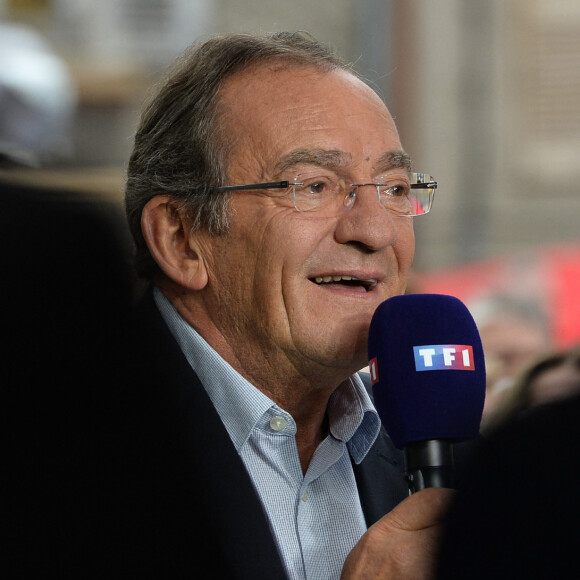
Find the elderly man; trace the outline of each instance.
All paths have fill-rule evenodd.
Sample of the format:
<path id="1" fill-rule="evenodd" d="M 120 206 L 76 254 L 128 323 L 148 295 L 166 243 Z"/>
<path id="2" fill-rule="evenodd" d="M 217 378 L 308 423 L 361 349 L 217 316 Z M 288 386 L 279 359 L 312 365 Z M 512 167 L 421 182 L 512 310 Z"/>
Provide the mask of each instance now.
<path id="1" fill-rule="evenodd" d="M 151 284 L 138 308 L 143 338 L 149 345 L 146 377 L 152 399 L 151 416 L 164 418 L 150 428 L 155 445 L 144 461 L 150 467 L 141 489 L 155 489 L 153 515 L 143 518 L 142 531 L 150 562 L 168 573 L 203 570 L 203 577 L 322 579 L 375 577 L 424 578 L 431 563 L 432 545 L 448 494 L 441 490 L 425 490 L 401 502 L 407 495 L 401 455 L 386 435 L 358 370 L 367 365 L 367 335 L 372 314 L 383 300 L 404 292 L 414 253 L 413 216 L 430 211 L 432 189 L 422 187 L 401 144 L 393 119 L 381 99 L 339 58 L 308 35 L 283 33 L 268 36 L 232 35 L 212 38 L 190 49 L 179 59 L 144 111 L 128 169 L 126 211 L 136 244 L 138 270 Z"/>

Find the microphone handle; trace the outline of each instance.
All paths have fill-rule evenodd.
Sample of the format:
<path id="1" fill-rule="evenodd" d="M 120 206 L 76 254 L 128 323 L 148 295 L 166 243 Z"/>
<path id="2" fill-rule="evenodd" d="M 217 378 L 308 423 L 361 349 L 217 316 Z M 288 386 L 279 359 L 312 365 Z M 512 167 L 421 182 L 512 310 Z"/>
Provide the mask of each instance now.
<path id="1" fill-rule="evenodd" d="M 408 443 L 404 448 L 406 477 L 410 494 L 429 487 L 435 487 L 454 488 L 454 465 L 453 448 L 451 442 L 446 440 L 433 439 Z"/>

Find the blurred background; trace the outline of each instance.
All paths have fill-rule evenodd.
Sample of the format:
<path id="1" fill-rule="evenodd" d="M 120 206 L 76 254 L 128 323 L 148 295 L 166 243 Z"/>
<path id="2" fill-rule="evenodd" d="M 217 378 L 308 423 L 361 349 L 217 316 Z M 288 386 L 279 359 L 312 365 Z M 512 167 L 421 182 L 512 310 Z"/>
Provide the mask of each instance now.
<path id="1" fill-rule="evenodd" d="M 432 214 L 416 219 L 417 251 L 411 290 L 454 294 L 472 306 L 498 295 L 508 295 L 542 311 L 550 341 L 561 346 L 580 341 L 580 195 L 580 2 L 574 0 L 294 0 L 287 3 L 257 0 L 0 0 L 0 150 L 7 166 L 13 160 L 47 183 L 95 191 L 121 203 L 125 168 L 142 99 L 165 65 L 190 43 L 217 32 L 262 32 L 303 29 L 336 47 L 380 91 L 397 122 L 403 143 L 419 171 L 431 173 L 440 182 Z"/>

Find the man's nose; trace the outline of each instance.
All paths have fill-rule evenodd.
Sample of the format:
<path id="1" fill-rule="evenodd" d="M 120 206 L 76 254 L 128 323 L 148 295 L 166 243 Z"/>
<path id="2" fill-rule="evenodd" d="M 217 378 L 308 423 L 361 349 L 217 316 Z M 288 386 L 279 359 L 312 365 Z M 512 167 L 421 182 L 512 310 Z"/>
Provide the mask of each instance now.
<path id="1" fill-rule="evenodd" d="M 341 215 L 335 231 L 335 235 L 339 243 L 348 243 L 356 242 L 363 245 L 372 251 L 377 251 L 395 243 L 401 228 L 412 228 L 411 220 L 394 215 L 381 205 L 376 185 L 365 183 L 356 186 L 356 196 L 350 208 Z"/>

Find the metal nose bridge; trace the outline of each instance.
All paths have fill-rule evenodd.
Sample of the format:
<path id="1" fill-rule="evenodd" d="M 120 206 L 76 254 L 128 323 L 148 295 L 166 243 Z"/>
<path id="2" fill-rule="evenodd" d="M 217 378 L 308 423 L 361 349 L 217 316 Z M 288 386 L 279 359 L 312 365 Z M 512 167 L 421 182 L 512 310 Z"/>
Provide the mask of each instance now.
<path id="1" fill-rule="evenodd" d="M 358 196 L 358 188 L 363 187 L 371 186 L 375 188 L 376 193 L 378 202 L 381 207 L 384 205 L 381 202 L 378 184 L 371 182 L 367 183 L 351 183 L 345 197 L 346 205 L 353 206 L 355 201 Z"/>

